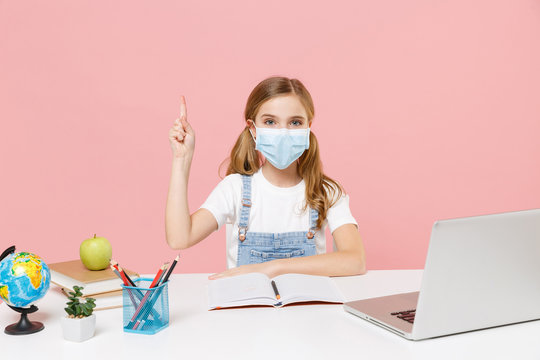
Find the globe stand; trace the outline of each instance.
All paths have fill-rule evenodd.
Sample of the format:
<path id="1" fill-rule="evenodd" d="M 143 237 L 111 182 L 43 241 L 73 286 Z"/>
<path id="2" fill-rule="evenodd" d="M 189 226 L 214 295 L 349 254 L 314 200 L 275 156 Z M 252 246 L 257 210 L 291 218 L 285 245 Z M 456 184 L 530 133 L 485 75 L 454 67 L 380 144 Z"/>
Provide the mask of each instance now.
<path id="1" fill-rule="evenodd" d="M 44 329 L 44 325 L 40 322 L 33 322 L 28 320 L 27 314 L 32 313 L 38 310 L 38 309 L 35 305 L 31 305 L 30 308 L 15 307 L 7 305 L 15 311 L 21 313 L 21 317 L 19 322 L 10 325 L 5 328 L 5 333 L 11 335 L 24 335 L 33 333 L 38 332 Z"/>

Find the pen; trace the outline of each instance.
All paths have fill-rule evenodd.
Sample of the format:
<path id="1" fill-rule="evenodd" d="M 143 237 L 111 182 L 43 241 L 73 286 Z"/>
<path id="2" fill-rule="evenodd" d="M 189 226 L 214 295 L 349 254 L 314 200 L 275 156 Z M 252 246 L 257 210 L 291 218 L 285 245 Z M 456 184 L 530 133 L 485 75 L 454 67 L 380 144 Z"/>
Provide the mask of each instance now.
<path id="1" fill-rule="evenodd" d="M 271 283 L 275 294 L 277 299 L 279 300 L 281 296 L 280 295 L 278 291 L 277 287 L 274 280 L 272 280 Z"/>

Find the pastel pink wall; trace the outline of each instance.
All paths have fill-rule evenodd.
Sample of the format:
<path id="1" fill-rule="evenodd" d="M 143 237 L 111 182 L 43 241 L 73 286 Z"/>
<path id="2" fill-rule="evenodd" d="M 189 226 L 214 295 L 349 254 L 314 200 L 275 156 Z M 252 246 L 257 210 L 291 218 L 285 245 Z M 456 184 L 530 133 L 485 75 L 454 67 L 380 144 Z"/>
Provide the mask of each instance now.
<path id="1" fill-rule="evenodd" d="M 0 37 L 1 201 L 0 210 L 1 248 L 15 243 L 19 250 L 33 251 L 52 263 L 77 257 L 80 242 L 96 233 L 111 240 L 114 256 L 122 265 L 143 272 L 153 272 L 163 262 L 177 255 L 164 242 L 164 213 L 171 163 L 168 131 L 179 112 L 179 95 L 186 95 L 189 119 L 196 132 L 197 142 L 189 192 L 191 210 L 196 210 L 220 179 L 217 170 L 243 127 L 243 109 L 252 87 L 271 74 L 300 78 L 312 93 L 316 110 L 313 128 L 320 141 L 326 173 L 343 183 L 351 198 L 351 207 L 365 242 L 369 269 L 423 268 L 432 223 L 437 219 L 540 207 L 540 1 L 452 1 L 410 0 L 317 2 L 309 1 L 129 1 L 106 2 L 84 1 L 0 1 Z M 225 268 L 224 228 L 196 246 L 183 252 L 177 272 L 216 272 Z"/>

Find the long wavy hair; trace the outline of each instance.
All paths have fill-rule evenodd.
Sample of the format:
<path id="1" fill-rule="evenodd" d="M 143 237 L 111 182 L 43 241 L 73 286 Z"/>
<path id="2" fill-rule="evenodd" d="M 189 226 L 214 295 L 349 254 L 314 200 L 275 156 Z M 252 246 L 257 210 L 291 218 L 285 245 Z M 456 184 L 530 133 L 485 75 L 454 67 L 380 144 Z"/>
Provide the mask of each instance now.
<path id="1" fill-rule="evenodd" d="M 246 126 L 239 136 L 228 158 L 229 163 L 226 175 L 237 173 L 247 175 L 251 175 L 258 171 L 263 163 L 263 158 L 255 149 L 255 143 L 249 130 L 248 119 L 254 120 L 262 104 L 268 100 L 277 96 L 296 95 L 304 106 L 310 123 L 314 116 L 314 107 L 311 95 L 299 80 L 276 76 L 267 78 L 259 83 L 252 91 L 248 98 L 244 113 Z M 309 148 L 299 157 L 297 169 L 299 175 L 304 179 L 306 203 L 303 208 L 304 212 L 308 206 L 319 211 L 319 216 L 316 227 L 320 229 L 329 209 L 341 196 L 344 191 L 340 184 L 324 174 L 319 152 L 319 146 L 315 134 L 310 130 Z"/>

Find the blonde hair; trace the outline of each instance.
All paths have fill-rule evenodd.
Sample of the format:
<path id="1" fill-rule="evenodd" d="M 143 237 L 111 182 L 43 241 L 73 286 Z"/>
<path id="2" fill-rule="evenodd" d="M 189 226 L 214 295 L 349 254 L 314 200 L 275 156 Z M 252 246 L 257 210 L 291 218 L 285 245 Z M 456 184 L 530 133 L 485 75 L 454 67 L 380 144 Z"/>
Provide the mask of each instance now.
<path id="1" fill-rule="evenodd" d="M 314 106 L 311 96 L 303 84 L 298 80 L 285 77 L 270 77 L 260 82 L 252 91 L 248 98 L 244 113 L 246 126 L 238 138 L 230 154 L 228 167 L 226 175 L 234 174 L 253 175 L 262 165 L 262 158 L 255 149 L 255 143 L 247 125 L 248 118 L 254 120 L 262 104 L 273 97 L 288 95 L 292 94 L 298 96 L 306 111 L 310 123 L 314 116 Z M 299 175 L 304 179 L 306 202 L 304 211 L 308 206 L 319 211 L 319 217 L 317 223 L 317 228 L 321 228 L 327 214 L 327 210 L 341 197 L 344 190 L 338 183 L 324 174 L 320 158 L 318 142 L 314 133 L 310 131 L 309 148 L 299 157 L 297 170 Z"/>

